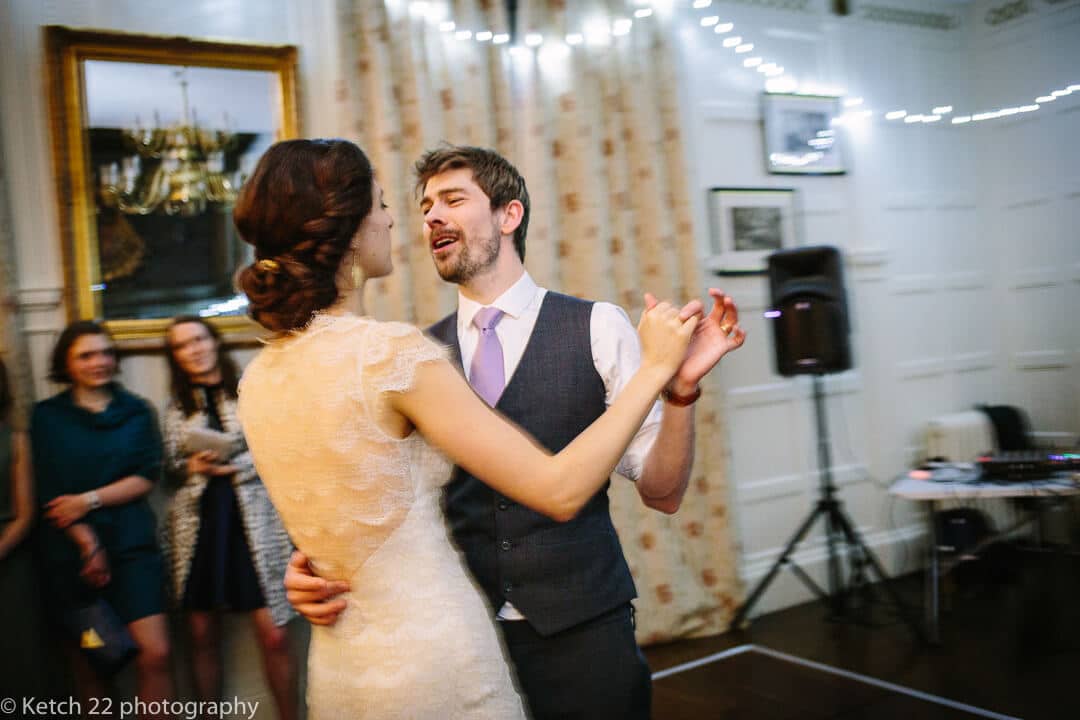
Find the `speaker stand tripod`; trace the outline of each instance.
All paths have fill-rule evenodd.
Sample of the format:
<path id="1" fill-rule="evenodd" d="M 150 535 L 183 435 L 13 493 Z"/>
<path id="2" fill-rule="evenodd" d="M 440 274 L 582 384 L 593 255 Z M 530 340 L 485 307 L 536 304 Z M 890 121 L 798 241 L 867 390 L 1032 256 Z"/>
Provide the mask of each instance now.
<path id="1" fill-rule="evenodd" d="M 864 542 L 843 508 L 842 502 L 836 497 L 837 491 L 832 479 L 829 434 L 826 420 L 822 376 L 814 374 L 813 381 L 819 468 L 819 498 L 813 509 L 790 538 L 782 553 L 751 593 L 732 620 L 732 627 L 739 628 L 756 603 L 764 593 L 781 568 L 788 566 L 808 588 L 821 599 L 829 602 L 831 618 L 842 619 L 847 617 L 851 591 L 865 585 L 865 569 L 867 565 L 877 578 L 906 623 L 918 639 L 926 640 L 919 623 L 911 617 L 876 557 Z M 825 520 L 828 569 L 828 591 L 824 590 L 801 568 L 790 557 L 819 517 Z M 850 559 L 852 568 L 847 586 L 842 577 L 840 546 L 844 547 L 844 555 Z"/>

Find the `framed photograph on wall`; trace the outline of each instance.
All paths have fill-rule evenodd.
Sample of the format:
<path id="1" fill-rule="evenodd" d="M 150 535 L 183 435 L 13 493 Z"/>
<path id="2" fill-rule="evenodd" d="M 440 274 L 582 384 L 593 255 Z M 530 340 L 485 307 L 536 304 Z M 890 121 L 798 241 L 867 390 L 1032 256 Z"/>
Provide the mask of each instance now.
<path id="1" fill-rule="evenodd" d="M 763 112 L 767 171 L 774 174 L 842 174 L 846 173 L 841 136 L 833 122 L 840 113 L 840 99 L 836 97 L 771 93 L 764 93 L 763 98 Z"/>
<path id="2" fill-rule="evenodd" d="M 729 274 L 765 272 L 767 256 L 778 250 L 795 246 L 795 190 L 786 188 L 712 188 L 709 192 L 709 210 L 711 222 L 710 254 L 706 259 L 706 267 L 715 272 Z"/>

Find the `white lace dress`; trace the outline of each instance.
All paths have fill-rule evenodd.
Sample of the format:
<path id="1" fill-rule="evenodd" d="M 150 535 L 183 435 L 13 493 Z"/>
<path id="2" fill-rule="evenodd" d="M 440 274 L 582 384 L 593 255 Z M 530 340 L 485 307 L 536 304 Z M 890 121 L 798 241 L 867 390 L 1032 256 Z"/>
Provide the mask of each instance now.
<path id="1" fill-rule="evenodd" d="M 525 717 L 486 602 L 465 571 L 463 559 L 451 543 L 440 505 L 440 487 L 449 479 L 450 463 L 415 432 L 401 441 L 385 434 L 374 421 L 375 411 L 388 393 L 410 388 L 418 364 L 445 357 L 446 352 L 412 326 L 347 315 L 317 314 L 306 330 L 268 344 L 248 366 L 240 383 L 239 414 L 259 474 L 294 543 L 310 558 L 313 568 L 324 578 L 349 580 L 348 607 L 333 627 L 313 626 L 308 663 L 308 716 L 314 720 L 330 718 L 426 719 L 473 718 L 505 720 Z"/>

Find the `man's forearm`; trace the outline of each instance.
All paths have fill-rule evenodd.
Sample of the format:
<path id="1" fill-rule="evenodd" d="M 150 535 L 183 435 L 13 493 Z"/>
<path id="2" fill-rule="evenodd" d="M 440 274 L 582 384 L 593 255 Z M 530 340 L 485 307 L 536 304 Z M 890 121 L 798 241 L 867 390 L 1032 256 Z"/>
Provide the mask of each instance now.
<path id="1" fill-rule="evenodd" d="M 670 514 L 678 510 L 686 491 L 694 458 L 694 406 L 679 407 L 665 402 L 656 439 L 643 464 L 641 476 L 636 484 L 643 503 L 648 507 Z"/>

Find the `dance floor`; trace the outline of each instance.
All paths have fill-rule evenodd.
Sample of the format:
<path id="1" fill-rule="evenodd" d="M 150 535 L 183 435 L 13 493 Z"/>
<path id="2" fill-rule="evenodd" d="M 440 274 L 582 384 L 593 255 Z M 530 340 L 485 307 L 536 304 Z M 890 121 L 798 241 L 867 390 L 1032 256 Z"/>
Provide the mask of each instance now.
<path id="1" fill-rule="evenodd" d="M 770 720 L 854 720 L 864 718 L 878 720 L 965 720 L 979 718 L 1011 720 L 1012 716 L 992 712 L 934 695 L 751 644 L 744 644 L 654 673 L 654 720 L 680 720 L 684 718 L 708 718 Z"/>
<path id="2" fill-rule="evenodd" d="M 932 647 L 918 641 L 882 593 L 874 590 L 869 597 L 853 596 L 847 615 L 836 618 L 829 603 L 814 601 L 755 617 L 748 627 L 709 637 L 684 639 L 643 648 L 655 678 L 652 720 L 835 719 L 1020 718 L 1027 720 L 1080 719 L 1080 556 L 1051 547 L 1042 552 L 1009 553 L 1005 546 L 999 555 L 1009 561 L 994 565 L 989 557 L 955 572 L 943 595 L 942 645 Z M 897 578 L 894 586 L 909 607 L 920 611 L 925 582 L 920 573 Z"/>

